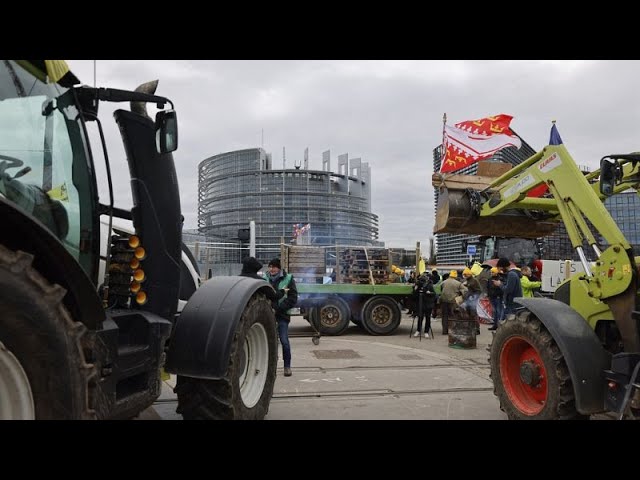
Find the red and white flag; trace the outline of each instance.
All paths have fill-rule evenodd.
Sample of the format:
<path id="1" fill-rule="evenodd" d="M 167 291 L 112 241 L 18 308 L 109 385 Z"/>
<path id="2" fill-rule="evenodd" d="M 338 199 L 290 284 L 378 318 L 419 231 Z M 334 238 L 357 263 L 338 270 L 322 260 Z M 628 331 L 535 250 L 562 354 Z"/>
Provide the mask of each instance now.
<path id="1" fill-rule="evenodd" d="M 461 122 L 452 127 L 444 125 L 443 149 L 444 155 L 442 160 L 440 172 L 444 173 L 456 171 L 483 159 L 491 157 L 499 150 L 503 148 L 513 146 L 521 148 L 521 139 L 510 130 L 509 125 L 513 117 L 509 115 L 502 114 L 481 119 Z"/>

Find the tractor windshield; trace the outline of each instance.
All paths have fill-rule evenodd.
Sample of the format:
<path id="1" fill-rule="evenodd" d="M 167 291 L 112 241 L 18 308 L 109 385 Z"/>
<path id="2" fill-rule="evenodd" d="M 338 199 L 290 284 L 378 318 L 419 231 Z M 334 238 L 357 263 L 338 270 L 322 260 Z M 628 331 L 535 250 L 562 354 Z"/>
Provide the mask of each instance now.
<path id="1" fill-rule="evenodd" d="M 497 238 L 497 254 L 499 258 L 502 257 L 507 258 L 512 261 L 517 265 L 528 265 L 534 259 L 534 255 L 539 254 L 536 239 L 515 238 Z"/>
<path id="2" fill-rule="evenodd" d="M 485 261 L 502 257 L 507 258 L 518 265 L 530 264 L 535 255 L 540 255 L 540 248 L 538 242 L 534 239 L 511 237 L 480 237 L 481 253 L 481 261 Z"/>
<path id="3" fill-rule="evenodd" d="M 57 237 L 80 263 L 91 277 L 92 260 L 89 246 L 93 224 L 95 197 L 95 183 L 83 130 L 77 109 L 68 102 L 55 108 L 55 101 L 68 90 L 40 76 L 35 75 L 13 60 L 0 61 L 0 195 L 37 219 Z"/>

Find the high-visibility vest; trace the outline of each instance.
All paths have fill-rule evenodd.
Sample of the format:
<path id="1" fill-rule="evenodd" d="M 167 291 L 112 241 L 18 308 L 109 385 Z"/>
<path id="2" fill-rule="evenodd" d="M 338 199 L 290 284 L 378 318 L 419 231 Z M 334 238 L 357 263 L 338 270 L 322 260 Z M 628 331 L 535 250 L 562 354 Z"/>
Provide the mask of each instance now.
<path id="1" fill-rule="evenodd" d="M 282 279 L 281 279 L 278 285 L 278 290 L 282 290 L 288 287 L 292 279 L 292 274 L 287 273 Z M 278 305 L 282 304 L 285 299 L 286 295 L 284 296 L 278 300 Z M 269 277 L 268 274 L 264 274 L 263 277 L 270 285 Z M 287 311 L 287 314 L 292 314 L 293 307 Z"/>

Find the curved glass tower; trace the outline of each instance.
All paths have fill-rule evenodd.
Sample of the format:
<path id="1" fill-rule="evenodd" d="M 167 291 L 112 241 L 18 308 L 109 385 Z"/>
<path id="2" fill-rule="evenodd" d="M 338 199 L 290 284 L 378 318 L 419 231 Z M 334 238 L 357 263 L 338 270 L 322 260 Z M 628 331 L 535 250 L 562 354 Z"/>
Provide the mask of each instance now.
<path id="1" fill-rule="evenodd" d="M 238 239 L 238 229 L 248 228 L 250 220 L 256 221 L 256 245 L 278 245 L 283 237 L 286 244 L 292 241 L 294 224 L 310 224 L 309 243 L 313 245 L 376 245 L 378 237 L 378 216 L 370 212 L 370 166 L 357 159 L 348 159 L 346 154 L 338 157 L 338 173 L 331 173 L 329 151 L 323 153 L 323 170 L 289 169 L 272 169 L 271 158 L 261 147 L 218 154 L 204 160 L 199 164 L 198 191 L 198 230 L 212 240 Z"/>

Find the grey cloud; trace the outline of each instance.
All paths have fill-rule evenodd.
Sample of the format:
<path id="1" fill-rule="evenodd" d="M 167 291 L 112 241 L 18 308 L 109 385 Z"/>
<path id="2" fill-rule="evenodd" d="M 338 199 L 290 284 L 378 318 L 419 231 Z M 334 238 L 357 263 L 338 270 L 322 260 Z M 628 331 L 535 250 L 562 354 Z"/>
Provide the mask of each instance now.
<path id="1" fill-rule="evenodd" d="M 97 62 L 98 85 L 129 89 L 151 79 L 160 78 L 158 93 L 174 100 L 180 121 L 180 147 L 175 156 L 187 228 L 197 226 L 197 166 L 205 157 L 225 151 L 260 146 L 262 128 L 266 150 L 272 153 L 275 166 L 282 164 L 282 147 L 286 146 L 287 166 L 302 160 L 304 148 L 310 147 L 310 168 L 321 168 L 321 152 L 330 148 L 334 170 L 338 154 L 349 152 L 350 157 L 360 157 L 372 167 L 372 211 L 380 216 L 380 238 L 390 246 L 411 248 L 420 240 L 425 249 L 433 228 L 432 149 L 442 141 L 442 115 L 446 111 L 449 124 L 499 113 L 514 115 L 513 128 L 537 150 L 547 144 L 552 120 L 556 120 L 561 136 L 577 162 L 595 168 L 600 158 L 609 153 L 638 150 L 639 92 L 635 84 L 640 68 L 639 61 L 344 61 L 130 61 L 101 61 Z M 110 105 L 102 109 L 114 169 L 126 168 L 117 130 L 108 119 Z M 70 61 L 71 68 L 87 84 L 93 84 L 93 61 Z M 128 181 L 116 178 L 117 205 L 131 203 Z"/>

